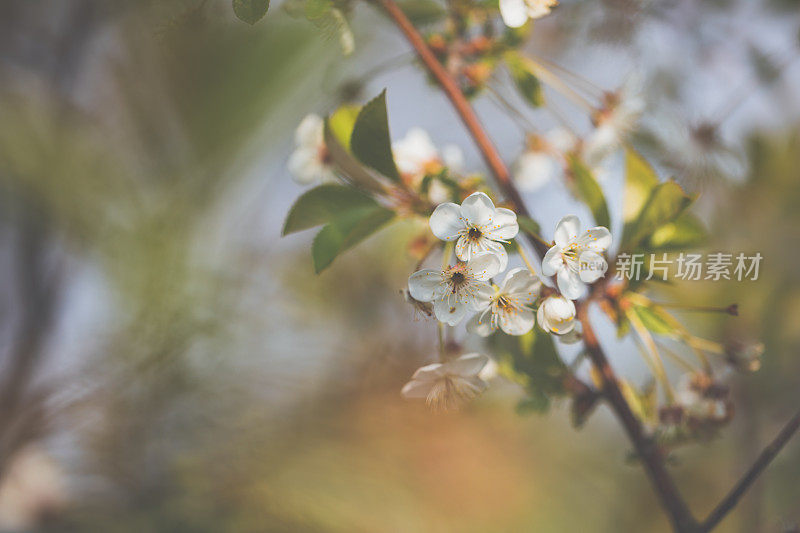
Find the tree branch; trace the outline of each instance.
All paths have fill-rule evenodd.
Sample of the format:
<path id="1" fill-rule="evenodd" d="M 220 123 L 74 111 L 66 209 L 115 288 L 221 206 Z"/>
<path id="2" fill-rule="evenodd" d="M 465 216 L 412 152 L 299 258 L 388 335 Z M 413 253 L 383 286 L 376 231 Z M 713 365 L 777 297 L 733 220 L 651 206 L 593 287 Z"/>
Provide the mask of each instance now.
<path id="1" fill-rule="evenodd" d="M 715 508 L 701 525 L 700 532 L 707 532 L 716 527 L 721 521 L 736 505 L 740 499 L 793 436 L 800 428 L 800 410 L 789 420 L 776 437 L 761 453 L 754 463 L 719 504 Z"/>
<path id="2" fill-rule="evenodd" d="M 640 422 L 631 411 L 621 392 L 617 379 L 600 346 L 587 319 L 585 304 L 579 306 L 579 318 L 584 325 L 584 338 L 591 360 L 604 379 L 604 393 L 615 413 L 621 421 L 643 464 L 676 531 L 683 532 L 697 532 L 697 523 L 680 496 L 674 483 L 666 470 L 660 452 L 644 434 Z M 393 0 L 377 0 L 402 32 L 428 70 L 437 81 L 451 102 L 476 143 L 485 161 L 504 193 L 520 215 L 530 216 L 518 191 L 511 180 L 509 172 L 502 159 L 483 128 L 473 109 L 454 80 L 436 58 L 414 26 Z M 529 239 L 540 258 L 544 256 L 548 248 L 545 243 Z"/>
<path id="3" fill-rule="evenodd" d="M 641 424 L 631 410 L 621 391 L 618 380 L 599 343 L 588 318 L 588 302 L 580 302 L 577 306 L 577 316 L 583 326 L 583 339 L 589 357 L 603 379 L 603 392 L 623 426 L 639 457 L 675 530 L 679 532 L 697 532 L 697 524 L 690 511 L 680 495 L 674 482 L 666 469 L 661 452 L 652 440 L 644 434 Z"/>
<path id="4" fill-rule="evenodd" d="M 378 0 L 380 4 L 402 32 L 420 59 L 442 88 L 477 145 L 486 163 L 506 197 L 514 206 L 517 213 L 530 218 L 529 214 L 519 192 L 512 182 L 509 171 L 496 148 L 488 137 L 477 116 L 461 90 L 453 78 L 440 63 L 411 22 L 393 0 Z M 528 239 L 539 257 L 543 257 L 548 248 L 545 244 L 534 239 Z"/>

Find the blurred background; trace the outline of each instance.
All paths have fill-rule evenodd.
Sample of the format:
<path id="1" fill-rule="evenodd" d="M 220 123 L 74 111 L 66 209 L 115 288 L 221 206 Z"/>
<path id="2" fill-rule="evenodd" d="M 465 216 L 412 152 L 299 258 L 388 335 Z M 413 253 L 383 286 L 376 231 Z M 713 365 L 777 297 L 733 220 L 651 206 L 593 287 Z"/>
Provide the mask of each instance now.
<path id="1" fill-rule="evenodd" d="M 302 189 L 290 180 L 286 165 L 297 123 L 309 112 L 328 113 L 346 98 L 363 102 L 387 86 L 390 124 L 395 139 L 417 125 L 427 129 L 437 144 L 460 144 L 470 169 L 482 170 L 480 158 L 445 99 L 417 67 L 396 30 L 368 3 L 352 6 L 356 51 L 345 58 L 328 30 L 291 15 L 278 1 L 255 27 L 236 21 L 228 1 L 3 0 L 0 11 L 0 531 L 244 531 L 373 532 L 668 531 L 668 525 L 640 468 L 626 460 L 630 446 L 610 412 L 602 406 L 580 430 L 571 426 L 566 406 L 555 403 L 546 415 L 517 413 L 520 390 L 499 380 L 481 399 L 459 413 L 437 414 L 399 397 L 401 385 L 435 354 L 435 323 L 415 319 L 399 293 L 415 263 L 404 253 L 411 223 L 394 226 L 344 256 L 319 277 L 312 272 L 309 233 L 279 238 L 283 217 Z M 636 142 L 666 176 L 679 167 L 687 187 L 701 194 L 698 212 L 711 229 L 711 250 L 761 252 L 764 258 L 758 282 L 697 282 L 671 287 L 665 298 L 701 306 L 739 303 L 740 317 L 685 314 L 692 330 L 713 338 L 759 339 L 766 347 L 760 371 L 731 379 L 737 416 L 716 440 L 679 449 L 670 466 L 697 516 L 705 516 L 798 406 L 800 383 L 800 68 L 796 64 L 800 19 L 797 1 L 565 0 L 552 16 L 538 22 L 525 49 L 613 90 L 633 71 L 643 77 L 647 107 Z M 800 440 L 790 443 L 719 531 L 797 531 L 800 520 Z M 679 132 L 712 123 L 726 152 L 721 172 L 688 173 L 682 161 L 698 137 Z M 525 145 L 517 123 L 490 98 L 478 96 L 475 107 L 509 162 Z M 525 197 L 546 234 L 566 212 L 589 213 L 557 184 Z M 607 319 L 597 314 L 603 343 L 619 372 L 635 382 L 647 372 L 631 341 L 617 341 Z M 613 164 L 604 184 L 611 208 L 620 211 L 622 177 Z M 557 122 L 545 109 L 523 112 L 544 131 Z M 574 114 L 556 93 L 551 102 Z M 589 128 L 588 118 L 573 115 L 580 127 Z"/>

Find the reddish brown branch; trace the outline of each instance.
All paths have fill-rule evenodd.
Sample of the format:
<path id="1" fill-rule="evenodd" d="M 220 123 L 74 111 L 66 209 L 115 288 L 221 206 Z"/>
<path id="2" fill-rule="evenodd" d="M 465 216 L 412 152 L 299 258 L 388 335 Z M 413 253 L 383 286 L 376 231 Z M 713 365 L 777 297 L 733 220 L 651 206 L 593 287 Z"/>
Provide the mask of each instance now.
<path id="1" fill-rule="evenodd" d="M 489 138 L 474 111 L 461 90 L 455 81 L 441 64 L 427 45 L 422 37 L 407 17 L 393 0 L 379 0 L 380 4 L 402 32 L 420 59 L 439 84 L 452 104 L 477 145 L 486 163 L 506 197 L 514 206 L 518 214 L 528 217 L 530 216 L 520 195 L 513 183 L 509 172 L 499 153 Z M 545 244 L 533 239 L 528 239 L 541 258 L 548 248 Z"/>
<path id="2" fill-rule="evenodd" d="M 621 391 L 617 378 L 600 345 L 588 319 L 588 302 L 582 302 L 577 307 L 577 316 L 583 326 L 583 339 L 589 357 L 603 379 L 603 393 L 622 424 L 638 455 L 676 531 L 683 532 L 692 532 L 697 530 L 697 524 L 690 511 L 680 495 L 671 477 L 666 469 L 662 455 L 655 443 L 644 434 L 641 424 L 631 410 Z"/>
<path id="3" fill-rule="evenodd" d="M 721 521 L 736 505 L 740 499 L 793 436 L 800 428 L 800 412 L 798 412 L 787 423 L 772 442 L 764 449 L 751 467 L 742 477 L 702 524 L 700 528 L 700 532 L 708 532 L 717 526 Z"/>

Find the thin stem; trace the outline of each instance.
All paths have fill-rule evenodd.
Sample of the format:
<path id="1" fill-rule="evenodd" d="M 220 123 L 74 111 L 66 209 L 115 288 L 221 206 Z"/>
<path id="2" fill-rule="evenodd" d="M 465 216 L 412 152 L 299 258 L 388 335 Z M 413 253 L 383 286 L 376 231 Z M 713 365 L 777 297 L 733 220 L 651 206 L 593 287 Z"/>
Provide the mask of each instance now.
<path id="1" fill-rule="evenodd" d="M 531 59 L 540 64 L 546 65 L 554 70 L 558 70 L 563 75 L 571 78 L 576 85 L 582 86 L 582 90 L 586 91 L 589 96 L 597 98 L 601 97 L 605 91 L 603 89 L 584 77 L 554 62 L 548 60 L 539 56 L 536 56 Z"/>
<path id="2" fill-rule="evenodd" d="M 521 242 L 518 239 L 517 246 L 518 252 L 523 261 L 531 273 L 537 272 L 531 260 L 528 256 Z"/>
<path id="3" fill-rule="evenodd" d="M 655 375 L 664 390 L 668 403 L 670 404 L 674 403 L 674 392 L 668 378 L 661 358 L 655 342 L 635 312 L 629 311 L 626 315 L 646 351 L 648 351 L 653 362 L 653 366 Z"/>
<path id="4" fill-rule="evenodd" d="M 444 362 L 445 350 L 445 333 L 444 329 L 446 325 L 442 322 L 437 321 L 438 329 L 437 327 L 438 337 L 438 341 L 440 360 L 442 362 Z"/>
<path id="5" fill-rule="evenodd" d="M 486 88 L 491 94 L 496 104 L 503 109 L 516 125 L 526 134 L 533 131 L 535 129 L 532 123 L 521 113 L 508 100 L 498 89 L 487 83 Z"/>
<path id="6" fill-rule="evenodd" d="M 695 373 L 699 370 L 686 359 L 667 347 L 663 343 L 659 343 L 663 351 L 673 360 L 686 370 L 692 373 Z"/>
<path id="7" fill-rule="evenodd" d="M 569 86 L 555 74 L 550 70 L 540 63 L 529 58 L 527 58 L 534 73 L 538 77 L 545 83 L 549 85 L 569 99 L 577 106 L 586 112 L 590 114 L 594 113 L 594 106 L 585 98 Z"/>
<path id="8" fill-rule="evenodd" d="M 457 84 L 446 70 L 439 62 L 422 37 L 410 21 L 393 0 L 377 0 L 404 35 L 430 73 L 437 81 L 446 95 L 453 105 L 457 113 L 475 141 L 486 163 L 496 180 L 500 188 L 514 206 L 518 214 L 530 217 L 521 196 L 513 183 L 509 172 L 499 153 L 482 126 L 477 116 Z M 547 250 L 540 243 L 533 241 L 533 247 L 542 257 Z"/>
<path id="9" fill-rule="evenodd" d="M 679 532 L 696 532 L 697 524 L 679 493 L 671 477 L 667 471 L 660 450 L 651 439 L 646 436 L 640 422 L 631 410 L 621 391 L 617 378 L 600 345 L 588 318 L 587 302 L 580 302 L 577 307 L 577 316 L 583 326 L 583 337 L 588 355 L 603 380 L 603 392 L 623 426 L 637 453 L 675 530 Z"/>
<path id="10" fill-rule="evenodd" d="M 800 428 L 800 410 L 786 424 L 771 443 L 764 449 L 754 463 L 740 479 L 700 526 L 699 531 L 704 532 L 712 531 L 736 505 L 740 499 L 793 436 Z"/>

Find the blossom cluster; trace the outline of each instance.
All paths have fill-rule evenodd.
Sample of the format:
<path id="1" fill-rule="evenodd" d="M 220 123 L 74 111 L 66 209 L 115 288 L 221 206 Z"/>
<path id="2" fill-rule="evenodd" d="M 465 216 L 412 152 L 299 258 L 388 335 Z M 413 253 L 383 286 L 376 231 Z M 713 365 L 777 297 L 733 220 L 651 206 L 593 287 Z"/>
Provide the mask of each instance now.
<path id="1" fill-rule="evenodd" d="M 587 285 L 601 278 L 609 267 L 602 254 L 611 245 L 611 235 L 607 228 L 597 227 L 581 232 L 579 219 L 573 215 L 564 217 L 556 227 L 553 244 L 542 261 L 542 273 L 546 276 L 556 276 L 557 289 L 544 286 L 542 280 L 528 268 L 513 268 L 507 271 L 501 283 L 495 284 L 492 279 L 507 269 L 509 258 L 505 245 L 517 236 L 519 228 L 516 214 L 509 209 L 496 206 L 484 192 L 474 192 L 458 205 L 449 201 L 438 205 L 429 218 L 430 229 L 435 236 L 446 243 L 454 243 L 455 263 L 450 263 L 449 246 L 445 247 L 445 260 L 442 269 L 425 269 L 413 273 L 408 279 L 408 293 L 415 302 L 432 305 L 433 314 L 442 323 L 455 327 L 471 314 L 466 324 L 467 331 L 486 338 L 499 330 L 508 335 L 520 336 L 530 332 L 537 320 L 544 331 L 566 336 L 574 330 L 576 309 L 573 300 L 582 296 Z M 433 372 L 430 365 L 419 370 L 403 390 L 405 397 L 420 397 L 425 390 L 428 405 L 446 407 L 458 402 L 442 399 L 443 391 L 448 391 L 462 399 L 473 396 L 486 387 L 477 377 L 489 358 L 477 358 L 472 354 L 468 357 L 472 363 L 464 364 L 461 357 L 451 362 L 437 363 Z"/>

